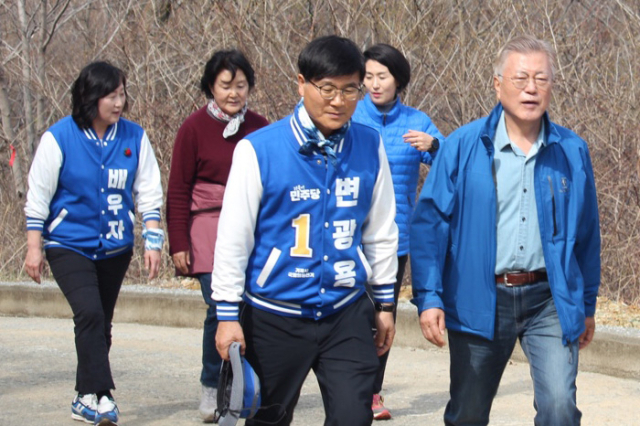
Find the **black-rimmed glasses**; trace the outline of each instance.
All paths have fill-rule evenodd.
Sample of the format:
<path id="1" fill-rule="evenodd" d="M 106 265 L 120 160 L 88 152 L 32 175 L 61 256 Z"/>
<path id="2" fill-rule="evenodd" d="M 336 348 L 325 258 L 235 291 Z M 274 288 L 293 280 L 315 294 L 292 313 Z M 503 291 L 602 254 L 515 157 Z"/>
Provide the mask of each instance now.
<path id="1" fill-rule="evenodd" d="M 358 100 L 362 92 L 362 86 L 358 87 L 350 86 L 343 89 L 340 89 L 333 85 L 328 83 L 321 86 L 317 85 L 311 81 L 307 81 L 316 88 L 317 88 L 322 98 L 327 100 L 331 100 L 335 98 L 339 91 L 343 99 L 347 101 L 354 101 Z"/>

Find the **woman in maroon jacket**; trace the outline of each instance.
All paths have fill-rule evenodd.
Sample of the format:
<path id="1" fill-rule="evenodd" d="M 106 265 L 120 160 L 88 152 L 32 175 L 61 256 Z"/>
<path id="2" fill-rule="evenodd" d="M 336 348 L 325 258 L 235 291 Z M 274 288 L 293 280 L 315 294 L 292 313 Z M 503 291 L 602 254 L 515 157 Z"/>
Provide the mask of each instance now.
<path id="1" fill-rule="evenodd" d="M 211 276 L 217 230 L 218 218 L 236 144 L 248 134 L 268 124 L 266 119 L 247 108 L 247 98 L 254 85 L 254 70 L 244 55 L 238 50 L 216 51 L 207 63 L 200 83 L 201 89 L 209 100 L 207 105 L 193 113 L 184 121 L 177 134 L 173 152 L 167 198 L 167 221 L 171 255 L 178 275 L 193 276 L 199 279 L 204 300 L 209 305 L 204 325 L 202 369 L 201 377 L 202 395 L 200 410 L 205 422 L 212 422 L 217 403 L 216 398 L 221 359 L 215 347 L 217 324 L 215 303 L 211 298 Z"/>

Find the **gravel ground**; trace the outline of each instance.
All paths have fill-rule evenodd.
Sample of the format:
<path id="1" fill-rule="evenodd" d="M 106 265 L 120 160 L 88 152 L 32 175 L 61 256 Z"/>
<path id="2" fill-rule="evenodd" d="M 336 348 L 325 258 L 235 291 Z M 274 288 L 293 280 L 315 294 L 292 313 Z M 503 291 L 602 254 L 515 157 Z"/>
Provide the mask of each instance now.
<path id="1" fill-rule="evenodd" d="M 175 328 L 117 322 L 114 326 L 114 343 L 111 354 L 112 366 L 117 387 L 115 394 L 121 410 L 121 426 L 196 426 L 202 424 L 198 415 L 201 330 L 193 328 Z M 72 323 L 69 319 L 0 317 L 0 426 L 81 425 L 70 419 L 70 402 L 73 396 L 75 357 Z M 396 426 L 441 425 L 443 412 L 448 398 L 448 352 L 433 347 L 428 350 L 394 348 L 390 356 L 384 388 L 385 402 L 395 415 L 391 421 L 380 423 Z M 581 371 L 578 377 L 578 403 L 583 413 L 582 426 L 631 426 L 640 424 L 640 381 Z M 528 364 L 519 362 L 509 362 L 491 413 L 491 426 L 528 426 L 533 424 L 533 393 Z M 323 425 L 324 418 L 320 392 L 312 373 L 304 384 L 292 426 L 308 426 Z"/>

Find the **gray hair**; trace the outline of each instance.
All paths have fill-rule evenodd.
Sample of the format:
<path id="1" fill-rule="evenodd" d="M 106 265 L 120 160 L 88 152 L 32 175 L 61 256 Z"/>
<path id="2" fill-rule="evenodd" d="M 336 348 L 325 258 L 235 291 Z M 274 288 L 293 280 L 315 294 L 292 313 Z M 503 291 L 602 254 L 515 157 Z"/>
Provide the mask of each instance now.
<path id="1" fill-rule="evenodd" d="M 522 35 L 511 39 L 501 49 L 496 58 L 494 66 L 494 74 L 498 76 L 502 74 L 504 64 L 509 54 L 514 53 L 519 53 L 524 54 L 536 52 L 541 52 L 546 54 L 549 60 L 551 79 L 553 81 L 555 74 L 556 54 L 554 50 L 548 42 L 541 40 L 529 35 Z"/>

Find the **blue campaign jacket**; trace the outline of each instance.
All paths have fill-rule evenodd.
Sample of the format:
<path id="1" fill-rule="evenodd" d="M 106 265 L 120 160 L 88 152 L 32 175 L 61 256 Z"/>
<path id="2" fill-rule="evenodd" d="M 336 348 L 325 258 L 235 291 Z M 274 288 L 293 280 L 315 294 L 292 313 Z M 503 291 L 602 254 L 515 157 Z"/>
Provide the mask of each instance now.
<path id="1" fill-rule="evenodd" d="M 378 133 L 373 129 L 359 123 L 352 123 L 343 140 L 335 146 L 337 161 L 335 165 L 319 153 L 301 154 L 299 149 L 307 139 L 296 121 L 289 116 L 246 136 L 255 154 L 259 176 L 259 207 L 255 213 L 255 227 L 249 239 L 246 231 L 226 232 L 234 225 L 229 212 L 242 206 L 248 210 L 251 203 L 243 203 L 241 198 L 253 198 L 244 188 L 235 186 L 244 172 L 235 157 L 242 147 L 236 149 L 223 204 L 216 247 L 212 286 L 217 304 L 218 318 L 234 320 L 238 303 L 225 286 L 235 279 L 234 269 L 247 263 L 240 288 L 244 302 L 282 316 L 322 319 L 344 308 L 364 295 L 366 283 L 370 285 L 375 299 L 380 302 L 393 300 L 393 284 L 397 270 L 397 228 L 393 220 L 395 213 L 390 175 Z M 242 246 L 250 247 L 245 251 L 235 250 Z"/>
<path id="2" fill-rule="evenodd" d="M 353 120 L 367 125 L 376 129 L 381 134 L 387 155 L 392 176 L 396 202 L 396 221 L 399 232 L 398 256 L 409 254 L 409 230 L 416 197 L 420 163 L 431 164 L 433 160 L 432 155 L 427 152 L 420 152 L 403 141 L 402 135 L 411 130 L 422 131 L 438 139 L 442 142 L 444 137 L 426 114 L 421 111 L 402 104 L 398 97 L 391 111 L 384 113 L 380 112 L 367 94 L 363 100 L 359 102 L 353 116 Z"/>
<path id="3" fill-rule="evenodd" d="M 77 252 L 92 259 L 102 259 L 117 255 L 133 248 L 136 200 L 144 221 L 161 219 L 159 209 L 162 204 L 162 189 L 160 185 L 160 173 L 145 131 L 138 124 L 122 118 L 116 123 L 108 127 L 102 140 L 98 138 L 93 129 L 80 129 L 69 115 L 50 127 L 43 138 L 54 138 L 56 158 L 41 159 L 52 152 L 45 142 L 41 143 L 30 173 L 30 189 L 26 208 L 27 216 L 27 230 L 41 230 L 45 248 L 63 247 Z M 47 173 L 43 177 L 40 165 L 43 160 L 55 170 L 56 190 L 49 196 L 44 189 L 52 178 Z"/>
<path id="4" fill-rule="evenodd" d="M 448 137 L 433 165 L 419 199 L 411 229 L 411 260 L 414 302 L 420 312 L 430 308 L 444 308 L 446 327 L 451 330 L 467 332 L 492 340 L 494 331 L 496 296 L 495 272 L 496 250 L 496 190 L 492 171 L 494 151 L 493 139 L 502 109 L 499 103 L 489 115 L 460 128 Z M 545 263 L 565 342 L 574 342 L 585 329 L 585 316 L 594 316 L 600 277 L 600 242 L 598 210 L 593 172 L 587 144 L 573 132 L 551 122 L 544 114 L 547 144 L 537 155 L 534 174 L 535 195 Z"/>

